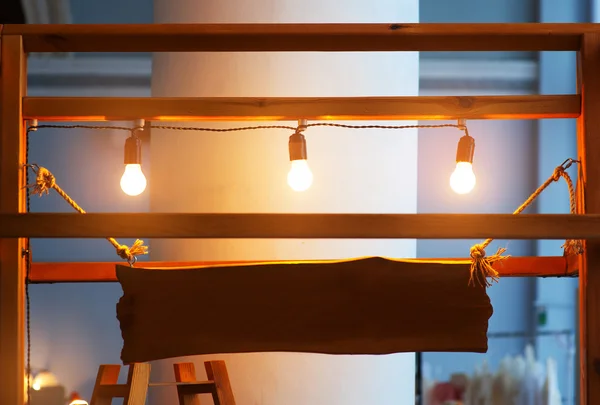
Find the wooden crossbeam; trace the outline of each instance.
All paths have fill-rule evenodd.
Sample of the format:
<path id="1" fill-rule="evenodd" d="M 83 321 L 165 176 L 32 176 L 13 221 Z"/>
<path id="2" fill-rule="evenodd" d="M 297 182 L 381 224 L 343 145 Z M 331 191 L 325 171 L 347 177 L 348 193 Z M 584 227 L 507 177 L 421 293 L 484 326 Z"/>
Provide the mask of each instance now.
<path id="1" fill-rule="evenodd" d="M 36 213 L 32 214 L 0 214 L 0 238 L 30 237 L 43 238 L 101 238 L 109 235 L 114 237 L 173 238 L 282 238 L 382 239 L 411 238 L 426 239 L 468 239 L 475 238 L 520 239 L 600 239 L 600 214 L 586 215 L 556 214 L 525 214 L 521 215 L 499 214 L 194 214 L 172 213 L 94 213 L 85 215 L 66 213 Z"/>
<path id="2" fill-rule="evenodd" d="M 153 121 L 240 121 L 249 120 L 294 121 L 302 118 L 314 120 L 443 120 L 463 118 L 474 119 L 530 119 L 553 118 L 578 118 L 581 108 L 580 95 L 525 95 L 521 96 L 452 96 L 374 97 L 302 98 L 192 98 L 108 97 L 104 98 L 80 97 L 28 97 L 23 100 L 23 114 L 25 118 L 43 121 L 116 121 L 142 118 Z"/>
<path id="3" fill-rule="evenodd" d="M 33 262 L 30 270 L 29 281 L 33 283 L 42 283 L 113 282 L 117 282 L 115 266 L 123 262 L 70 262 L 66 263 L 48 262 Z M 501 277 L 528 277 L 532 276 L 549 277 L 576 276 L 578 272 L 578 266 L 577 257 L 549 256 L 545 257 L 512 257 L 508 259 L 494 264 Z M 232 265 L 250 265 L 258 263 L 266 263 L 271 261 L 199 261 L 177 262 L 158 262 L 144 261 L 137 264 L 149 268 L 173 268 Z M 452 263 L 469 261 L 469 259 L 448 258 L 450 259 L 430 259 L 435 261 Z"/>
<path id="4" fill-rule="evenodd" d="M 26 52 L 168 52 L 251 51 L 482 51 L 576 51 L 580 49 L 582 34 L 592 32 L 598 32 L 598 26 L 591 24 L 413 24 L 400 23 L 380 24 L 169 24 L 121 25 L 5 25 L 4 35 L 22 35 Z"/>
<path id="5" fill-rule="evenodd" d="M 156 121 L 191 121 L 214 120 L 236 121 L 251 120 L 296 120 L 300 119 L 323 120 L 443 120 L 463 118 L 467 119 L 531 119 L 554 118 L 576 118 L 580 115 L 581 104 L 579 95 L 522 95 L 518 96 L 432 96 L 388 97 L 324 98 L 151 98 L 33 97 L 24 98 L 24 118 L 45 121 L 95 121 L 141 119 Z"/>

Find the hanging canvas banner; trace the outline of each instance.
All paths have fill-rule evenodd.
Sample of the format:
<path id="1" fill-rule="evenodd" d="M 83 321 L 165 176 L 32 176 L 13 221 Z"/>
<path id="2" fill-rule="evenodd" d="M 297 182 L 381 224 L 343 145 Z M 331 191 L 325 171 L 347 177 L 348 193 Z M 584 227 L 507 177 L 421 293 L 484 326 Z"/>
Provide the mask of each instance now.
<path id="1" fill-rule="evenodd" d="M 221 353 L 264 352 L 307 352 L 331 354 L 386 354 L 400 352 L 431 351 L 486 352 L 488 321 L 493 311 L 484 286 L 469 286 L 470 262 L 445 263 L 415 260 L 394 260 L 376 257 L 342 261 L 291 262 L 171 269 L 151 269 L 117 266 L 117 277 L 123 289 L 123 295 L 116 307 L 124 342 L 121 358 L 125 364 L 182 356 Z"/>

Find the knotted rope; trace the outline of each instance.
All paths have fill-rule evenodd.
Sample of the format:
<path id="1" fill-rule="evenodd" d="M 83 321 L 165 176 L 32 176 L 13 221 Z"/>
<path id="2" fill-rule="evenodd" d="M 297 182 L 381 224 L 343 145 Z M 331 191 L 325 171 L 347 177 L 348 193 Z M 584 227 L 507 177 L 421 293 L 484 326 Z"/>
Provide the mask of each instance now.
<path id="1" fill-rule="evenodd" d="M 55 176 L 46 168 L 34 164 L 29 166 L 36 175 L 36 183 L 28 186 L 31 190 L 31 194 L 41 196 L 49 194 L 52 188 L 70 205 L 77 211 L 83 215 L 87 212 L 77 204 L 56 182 Z M 136 262 L 137 255 L 144 255 L 148 253 L 148 249 L 142 240 L 136 240 L 132 246 L 123 245 L 113 238 L 108 237 L 107 240 L 115 247 L 117 255 L 121 258 L 128 261 L 131 266 Z"/>
<path id="2" fill-rule="evenodd" d="M 499 280 L 499 273 L 494 269 L 493 264 L 511 256 L 508 255 L 504 256 L 506 248 L 499 248 L 494 255 L 486 257 L 485 249 L 494 240 L 490 238 L 482 242 L 471 247 L 470 251 L 470 255 L 472 259 L 469 285 L 478 285 L 488 287 Z M 576 196 L 572 181 L 569 175 L 566 171 L 572 164 L 579 162 L 572 159 L 568 159 L 556 168 L 551 176 L 529 196 L 529 198 L 514 211 L 513 215 L 519 214 L 532 204 L 533 202 L 551 183 L 556 182 L 563 178 L 567 184 L 570 200 L 570 210 L 571 214 L 576 214 Z M 581 240 L 567 240 L 562 246 L 565 256 L 581 254 L 583 251 L 583 245 Z"/>

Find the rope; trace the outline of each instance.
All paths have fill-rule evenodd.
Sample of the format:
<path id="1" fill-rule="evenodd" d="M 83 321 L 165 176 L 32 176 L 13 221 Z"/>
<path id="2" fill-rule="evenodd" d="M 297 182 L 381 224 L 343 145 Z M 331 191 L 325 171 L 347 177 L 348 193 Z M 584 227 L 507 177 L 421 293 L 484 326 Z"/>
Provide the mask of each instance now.
<path id="1" fill-rule="evenodd" d="M 577 209 L 576 192 L 572 180 L 566 171 L 563 169 L 560 174 L 564 179 L 567 185 L 569 191 L 570 201 L 570 210 L 571 214 L 577 214 Z M 583 247 L 583 240 L 566 240 L 562 247 L 564 251 L 564 256 L 569 256 L 582 254 L 584 250 Z"/>
<path id="2" fill-rule="evenodd" d="M 473 260 L 470 269 L 471 274 L 469 284 L 473 285 L 477 284 L 481 286 L 489 287 L 499 280 L 499 274 L 493 267 L 493 263 L 503 260 L 511 256 L 503 256 L 506 250 L 505 248 L 499 248 L 494 255 L 487 257 L 485 250 L 494 239 L 489 238 L 484 241 L 471 247 L 470 251 L 470 255 Z M 578 161 L 572 159 L 568 159 L 559 166 L 556 167 L 552 175 L 527 198 L 513 213 L 513 215 L 519 214 L 532 204 L 535 199 L 552 183 L 564 178 L 568 188 L 570 200 L 570 208 L 571 214 L 576 214 L 576 196 L 572 181 L 569 175 L 566 171 L 573 163 L 578 163 Z M 562 247 L 564 250 L 564 255 L 581 254 L 583 250 L 582 240 L 567 240 Z"/>
<path id="3" fill-rule="evenodd" d="M 28 166 L 33 170 L 36 175 L 36 183 L 27 186 L 32 189 L 31 194 L 40 196 L 48 195 L 52 188 L 70 205 L 78 212 L 82 214 L 87 212 L 75 202 L 56 182 L 55 176 L 47 169 L 34 164 Z M 148 247 L 143 245 L 143 240 L 136 240 L 134 244 L 130 247 L 120 244 L 113 238 L 106 238 L 115 248 L 117 255 L 121 258 L 128 261 L 132 266 L 136 261 L 137 255 L 144 255 L 148 253 Z"/>

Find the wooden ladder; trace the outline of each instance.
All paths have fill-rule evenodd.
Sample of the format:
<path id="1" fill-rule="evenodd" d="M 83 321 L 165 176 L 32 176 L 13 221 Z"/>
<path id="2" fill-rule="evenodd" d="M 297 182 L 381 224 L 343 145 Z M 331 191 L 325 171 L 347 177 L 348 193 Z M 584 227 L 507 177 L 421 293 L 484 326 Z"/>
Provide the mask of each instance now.
<path id="1" fill-rule="evenodd" d="M 176 386 L 180 405 L 201 405 L 197 394 L 211 394 L 215 405 L 235 405 L 235 401 L 231 387 L 226 366 L 224 361 L 208 361 L 204 363 L 207 375 L 209 381 L 197 381 L 193 363 L 174 363 L 175 382 L 155 383 L 150 383 L 150 363 L 134 363 L 129 366 L 128 378 L 126 384 L 118 384 L 118 379 L 121 367 L 120 365 L 100 365 L 91 400 L 90 405 L 111 405 L 112 398 L 124 398 L 123 405 L 145 405 L 149 387 L 159 387 Z"/>

